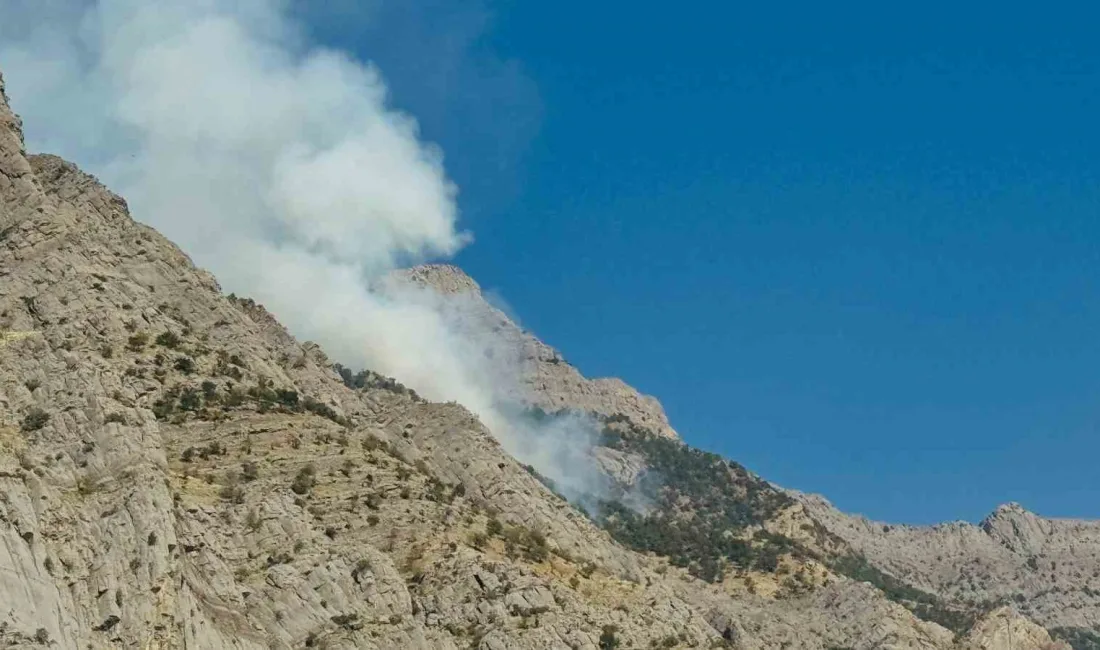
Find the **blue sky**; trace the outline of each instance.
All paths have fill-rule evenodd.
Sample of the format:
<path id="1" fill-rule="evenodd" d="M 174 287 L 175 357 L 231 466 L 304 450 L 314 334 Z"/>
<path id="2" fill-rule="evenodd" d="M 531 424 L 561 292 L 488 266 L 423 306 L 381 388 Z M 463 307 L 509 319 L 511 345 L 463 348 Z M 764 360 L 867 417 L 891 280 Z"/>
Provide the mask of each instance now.
<path id="1" fill-rule="evenodd" d="M 842 12 L 809 3 L 479 3 L 439 1 L 364 5 L 347 1 L 305 11 L 314 39 L 376 61 L 392 86 L 394 103 L 419 117 L 426 137 L 444 146 L 449 171 L 462 188 L 463 219 L 478 240 L 456 260 L 483 284 L 502 294 L 527 325 L 589 375 L 615 375 L 660 398 L 686 442 L 730 456 L 785 486 L 823 493 L 843 509 L 903 523 L 978 518 L 1010 499 L 1046 515 L 1100 517 L 1100 301 L 1100 44 L 1093 30 L 1100 16 L 1086 5 L 914 5 L 915 9 L 849 4 Z"/>

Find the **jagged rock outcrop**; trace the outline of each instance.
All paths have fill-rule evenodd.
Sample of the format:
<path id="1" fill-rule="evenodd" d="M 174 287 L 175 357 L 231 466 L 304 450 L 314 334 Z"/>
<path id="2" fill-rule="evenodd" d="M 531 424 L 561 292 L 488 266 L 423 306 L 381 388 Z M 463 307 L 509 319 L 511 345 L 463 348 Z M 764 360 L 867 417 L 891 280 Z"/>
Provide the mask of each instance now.
<path id="1" fill-rule="evenodd" d="M 444 264 L 428 264 L 400 272 L 397 277 L 461 299 L 452 302 L 461 313 L 457 320 L 480 332 L 490 332 L 492 337 L 484 344 L 496 354 L 513 356 L 513 363 L 521 369 L 511 397 L 518 402 L 536 406 L 550 412 L 566 408 L 608 416 L 617 415 L 627 417 L 640 426 L 666 436 L 677 437 L 661 405 L 653 396 L 643 395 L 617 378 L 587 379 L 558 352 L 518 326 L 506 315 L 483 298 L 480 286 L 459 268 Z"/>
<path id="2" fill-rule="evenodd" d="M 1047 631 L 1029 620 L 1021 616 L 1009 607 L 1003 607 L 989 613 L 981 619 L 963 639 L 963 646 L 968 650 L 1013 650 L 1017 648 L 1023 648 L 1039 650 L 1071 650 L 1068 643 L 1053 640 Z"/>
<path id="3" fill-rule="evenodd" d="M 1080 630 L 1100 638 L 1100 522 L 1042 518 L 1017 504 L 1002 505 L 977 525 L 959 521 L 927 527 L 892 525 L 842 513 L 820 496 L 796 494 L 813 518 L 865 556 L 871 563 L 911 584 L 955 602 L 987 606 L 1011 602 L 1019 611 L 1049 629 Z"/>

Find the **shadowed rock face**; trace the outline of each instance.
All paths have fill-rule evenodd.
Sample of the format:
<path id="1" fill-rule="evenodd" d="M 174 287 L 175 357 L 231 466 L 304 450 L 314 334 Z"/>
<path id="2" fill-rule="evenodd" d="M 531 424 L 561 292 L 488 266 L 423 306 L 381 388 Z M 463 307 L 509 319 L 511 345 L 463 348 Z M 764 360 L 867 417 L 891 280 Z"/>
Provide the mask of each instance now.
<path id="1" fill-rule="evenodd" d="M 455 404 L 435 404 L 394 388 L 348 389 L 318 345 L 298 342 L 259 304 L 223 296 L 215 280 L 157 232 L 131 219 L 125 202 L 75 166 L 53 156 L 26 156 L 18 120 L 0 99 L 0 642 L 8 647 L 103 648 L 565 648 L 594 650 L 601 647 L 792 648 L 994 648 L 1011 628 L 1015 650 L 1043 647 L 1049 640 L 1034 625 L 1006 613 L 988 616 L 961 641 L 940 626 L 919 620 L 874 587 L 838 576 L 816 561 L 789 559 L 773 572 L 733 571 L 723 583 L 706 585 L 664 559 L 626 550 L 510 458 L 474 416 Z M 531 365 L 516 393 L 549 410 L 565 407 L 623 416 L 664 436 L 675 436 L 658 404 L 613 380 L 586 381 L 556 354 L 486 305 L 480 313 L 498 319 L 502 340 L 516 342 Z M 1007 554 L 1062 548 L 1082 532 L 1020 520 L 1014 528 L 1004 516 L 971 533 Z M 410 270 L 409 278 L 447 291 L 478 294 L 476 283 L 450 266 Z M 643 470 L 632 455 L 604 453 L 603 463 L 627 481 Z M 775 529 L 799 535 L 801 521 L 788 512 Z M 793 587 L 793 575 L 813 576 Z"/>

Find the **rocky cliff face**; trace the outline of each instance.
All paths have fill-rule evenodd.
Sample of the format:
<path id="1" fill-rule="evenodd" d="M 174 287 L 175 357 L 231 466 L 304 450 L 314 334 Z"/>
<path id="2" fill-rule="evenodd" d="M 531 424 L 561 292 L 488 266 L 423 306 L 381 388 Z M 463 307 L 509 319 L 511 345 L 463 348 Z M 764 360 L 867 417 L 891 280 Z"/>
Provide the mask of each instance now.
<path id="1" fill-rule="evenodd" d="M 707 584 L 662 556 L 629 551 L 508 456 L 476 418 L 458 405 L 429 403 L 393 383 L 353 391 L 344 384 L 319 346 L 298 342 L 259 304 L 222 295 L 215 280 L 157 232 L 131 219 L 125 201 L 63 159 L 25 154 L 18 120 L 0 92 L 0 642 L 8 647 L 107 648 L 570 648 L 923 648 L 1041 648 L 1050 640 L 1032 624 L 1010 614 L 989 615 L 963 637 L 917 617 L 876 588 L 830 569 L 827 558 L 784 553 L 773 567 L 731 567 L 723 580 Z M 674 434 L 657 403 L 613 382 L 588 382 L 551 350 L 503 320 L 500 332 L 532 361 L 526 380 L 546 410 L 568 407 L 622 418 L 668 442 Z M 1055 532 L 1039 524 L 1018 535 L 1021 549 L 1079 549 L 1073 529 Z M 413 277 L 448 290 L 475 291 L 472 281 L 443 266 L 412 271 Z M 792 519 L 790 506 L 773 534 L 780 538 L 814 527 L 811 519 Z M 846 549 L 839 524 L 821 515 L 837 532 L 829 553 Z M 757 484 L 736 468 L 730 470 L 736 489 Z M 623 473 L 637 473 L 636 457 L 618 454 Z M 1013 525 L 993 522 L 988 529 L 1007 536 Z"/>
<path id="2" fill-rule="evenodd" d="M 1092 644 L 1083 647 L 1100 647 L 1100 522 L 1046 519 L 1028 511 L 1017 504 L 1002 505 L 977 525 L 959 521 L 930 527 L 895 526 L 841 513 L 820 496 L 797 495 L 813 517 L 868 558 L 870 562 L 907 582 L 955 602 L 981 605 L 1008 603 L 1041 624 L 1065 636 L 1092 637 Z"/>
<path id="3" fill-rule="evenodd" d="M 552 412 L 564 409 L 573 409 L 605 416 L 619 415 L 627 417 L 638 425 L 664 436 L 677 437 L 661 405 L 653 396 L 643 395 L 617 378 L 587 379 L 558 352 L 515 324 L 510 318 L 483 297 L 480 286 L 460 269 L 452 265 L 434 264 L 421 266 L 399 273 L 401 278 L 446 294 L 463 296 L 461 304 L 462 318 L 481 331 L 493 331 L 492 347 L 499 353 L 510 354 L 521 371 L 512 396 L 517 401 Z"/>

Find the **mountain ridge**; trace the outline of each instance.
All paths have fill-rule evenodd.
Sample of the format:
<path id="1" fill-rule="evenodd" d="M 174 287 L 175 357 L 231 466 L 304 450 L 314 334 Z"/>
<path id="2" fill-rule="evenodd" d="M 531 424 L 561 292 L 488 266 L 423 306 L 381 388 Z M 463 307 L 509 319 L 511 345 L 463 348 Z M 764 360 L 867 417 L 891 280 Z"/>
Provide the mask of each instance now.
<path id="1" fill-rule="evenodd" d="M 477 418 L 460 405 L 428 402 L 390 382 L 349 389 L 319 345 L 299 342 L 270 314 L 250 300 L 223 295 L 215 279 L 156 231 L 133 220 L 125 201 L 70 163 L 53 156 L 26 156 L 18 117 L 0 100 L 0 380 L 0 641 L 11 647 L 112 648 L 561 648 L 599 650 L 618 647 L 803 648 L 999 650 L 1055 647 L 1048 633 L 1010 609 L 990 608 L 961 635 L 919 618 L 879 587 L 830 569 L 831 557 L 777 553 L 767 567 L 725 562 L 720 579 L 708 583 L 663 555 L 630 550 L 588 516 L 553 494 L 536 475 L 509 456 Z M 604 415 L 611 441 L 637 435 L 617 454 L 653 463 L 657 452 L 692 475 L 700 491 L 714 471 L 733 477 L 733 488 L 763 489 L 734 463 L 697 451 L 633 418 L 658 414 L 572 380 L 568 390 L 552 385 L 533 403 L 582 411 L 625 409 Z M 715 536 L 752 549 L 758 530 L 816 530 L 792 505 L 776 518 Z M 710 513 L 673 498 L 679 514 L 710 517 Z M 735 507 L 747 502 L 739 490 L 716 494 Z M 848 553 L 846 541 L 821 552 Z M 833 538 L 815 531 L 806 540 Z"/>
<path id="2" fill-rule="evenodd" d="M 459 267 L 448 264 L 425 264 L 394 273 L 400 280 L 431 288 L 445 295 L 465 295 L 472 298 L 464 317 L 493 329 L 497 340 L 505 342 L 506 347 L 518 351 L 522 378 L 512 396 L 516 401 L 548 411 L 555 411 L 565 406 L 606 416 L 623 414 L 639 425 L 665 436 L 677 438 L 678 434 L 672 427 L 662 405 L 655 397 L 642 394 L 618 378 L 586 378 L 555 349 L 515 324 L 509 317 L 486 300 L 479 284 Z"/>

